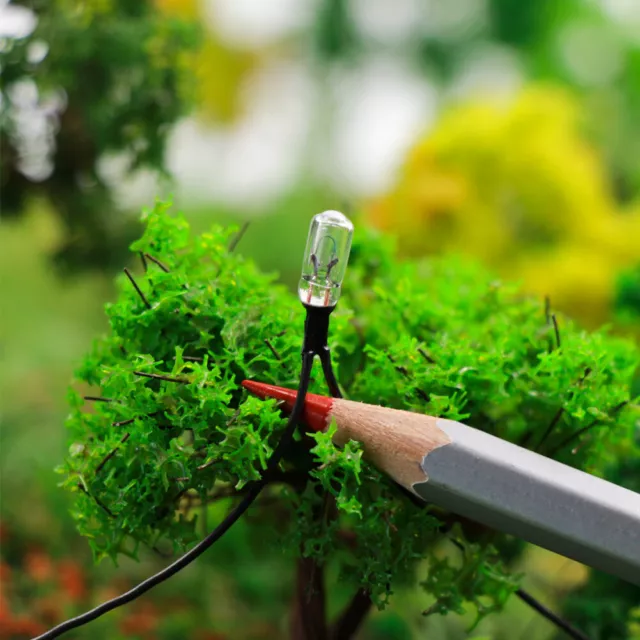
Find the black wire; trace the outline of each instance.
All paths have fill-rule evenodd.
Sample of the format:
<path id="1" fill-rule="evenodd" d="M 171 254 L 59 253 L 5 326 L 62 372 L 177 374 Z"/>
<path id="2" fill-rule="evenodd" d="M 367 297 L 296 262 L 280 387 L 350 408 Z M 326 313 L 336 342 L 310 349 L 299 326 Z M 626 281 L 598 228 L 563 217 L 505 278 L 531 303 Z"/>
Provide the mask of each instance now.
<path id="1" fill-rule="evenodd" d="M 569 636 L 575 640 L 591 640 L 586 635 L 549 609 L 523 589 L 519 589 L 514 593 L 523 601 L 545 618 L 561 629 Z"/>
<path id="2" fill-rule="evenodd" d="M 209 534 L 199 543 L 170 565 L 125 593 L 102 604 L 87 612 L 60 624 L 34 639 L 35 640 L 48 640 L 59 637 L 63 633 L 82 626 L 123 605 L 129 603 L 174 575 L 196 559 L 226 533 L 231 527 L 248 509 L 268 482 L 270 475 L 277 467 L 292 439 L 297 425 L 301 418 L 313 364 L 314 352 L 308 351 L 302 353 L 302 364 L 296 400 L 283 434 L 267 464 L 267 468 L 262 477 L 252 485 L 241 501 L 227 517 Z"/>
<path id="3" fill-rule="evenodd" d="M 335 398 L 343 398 L 337 379 L 334 372 L 329 349 L 327 347 L 318 353 L 318 354 L 322 367 L 324 376 L 331 395 Z"/>
<path id="4" fill-rule="evenodd" d="M 302 356 L 302 364 L 296 400 L 283 434 L 267 464 L 267 468 L 261 479 L 254 483 L 234 510 L 204 539 L 172 564 L 125 593 L 79 616 L 60 624 L 33 640 L 49 640 L 55 638 L 68 631 L 84 625 L 112 610 L 132 601 L 174 575 L 196 559 L 225 534 L 248 509 L 268 482 L 270 473 L 274 471 L 292 440 L 297 425 L 301 417 L 309 384 L 315 351 L 305 351 Z M 591 640 L 586 635 L 549 609 L 523 589 L 519 589 L 515 593 L 524 602 L 575 640 Z M 343 398 L 333 367 L 329 349 L 325 347 L 317 353 L 320 359 L 326 383 L 332 396 L 336 398 Z"/>

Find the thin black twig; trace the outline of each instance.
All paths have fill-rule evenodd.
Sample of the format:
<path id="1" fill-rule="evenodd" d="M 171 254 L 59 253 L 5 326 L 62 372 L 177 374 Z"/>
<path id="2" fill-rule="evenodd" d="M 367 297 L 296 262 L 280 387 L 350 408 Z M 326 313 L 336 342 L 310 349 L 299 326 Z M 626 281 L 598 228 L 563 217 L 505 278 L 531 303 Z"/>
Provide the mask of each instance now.
<path id="1" fill-rule="evenodd" d="M 412 381 L 413 377 L 410 373 L 406 367 L 399 365 L 395 365 L 395 359 L 391 355 L 387 355 L 388 358 L 394 365 L 395 370 L 405 377 L 406 379 Z M 415 392 L 423 401 L 428 403 L 430 400 L 429 395 L 425 393 L 422 389 L 416 387 Z"/>
<path id="2" fill-rule="evenodd" d="M 561 418 L 564 413 L 564 407 L 560 407 L 556 413 L 553 417 L 543 435 L 538 443 L 534 448 L 534 451 L 539 451 L 541 447 L 559 422 Z"/>
<path id="3" fill-rule="evenodd" d="M 182 358 L 184 361 L 197 362 L 201 363 L 204 362 L 204 358 L 200 357 L 192 356 L 183 356 Z"/>
<path id="4" fill-rule="evenodd" d="M 542 446 L 559 422 L 564 413 L 564 407 L 560 407 L 554 415 L 543 435 L 536 446 L 534 447 L 534 451 L 539 451 Z M 583 374 L 577 382 L 577 386 L 581 386 L 592 371 L 591 367 L 586 367 Z M 532 436 L 532 432 L 530 430 L 522 440 L 521 446 L 525 446 Z"/>
<path id="5" fill-rule="evenodd" d="M 101 507 L 111 518 L 115 517 L 114 513 L 95 495 L 89 493 L 85 487 L 80 483 L 77 484 L 78 488 L 89 497 L 95 501 L 97 505 Z"/>
<path id="6" fill-rule="evenodd" d="M 196 470 L 201 471 L 206 469 L 220 462 L 220 460 L 218 459 L 213 459 L 204 463 L 196 467 Z"/>
<path id="7" fill-rule="evenodd" d="M 397 365 L 396 367 L 395 365 L 395 370 L 401 374 L 407 379 L 410 379 L 411 377 L 407 369 L 403 366 Z M 391 359 L 391 356 L 388 357 Z"/>
<path id="8" fill-rule="evenodd" d="M 139 286 L 130 272 L 127 268 L 124 268 L 124 273 L 125 273 L 143 302 L 148 309 L 151 309 L 151 305 L 152 306 L 144 294 L 141 290 Z"/>
<path id="9" fill-rule="evenodd" d="M 548 326 L 551 322 L 551 305 L 550 298 L 547 294 L 544 299 L 544 307 L 545 319 Z"/>
<path id="10" fill-rule="evenodd" d="M 418 352 L 425 360 L 431 364 L 437 364 L 435 360 L 424 350 L 422 348 L 418 348 Z"/>
<path id="11" fill-rule="evenodd" d="M 147 273 L 148 269 L 148 265 L 146 260 L 145 255 L 143 252 L 140 252 L 139 255 L 142 265 L 143 268 L 145 273 Z"/>
<path id="12" fill-rule="evenodd" d="M 583 384 L 586 379 L 592 372 L 592 368 L 590 367 L 586 367 L 581 378 L 577 381 L 579 386 Z"/>
<path id="13" fill-rule="evenodd" d="M 174 383 L 187 384 L 189 383 L 189 380 L 184 378 L 179 378 L 158 374 L 150 373 L 139 371 L 133 371 L 134 375 L 141 377 L 162 380 Z"/>
<path id="14" fill-rule="evenodd" d="M 601 419 L 597 419 L 575 432 L 556 445 L 549 454 L 550 457 L 556 454 L 556 453 L 600 423 Z M 623 409 L 628 403 L 628 401 L 623 401 L 611 409 L 609 413 L 609 417 L 613 417 Z"/>
<path id="15" fill-rule="evenodd" d="M 166 273 L 170 273 L 170 269 L 163 263 L 158 259 L 148 253 L 145 253 L 144 256 L 158 266 L 160 269 Z"/>
<path id="16" fill-rule="evenodd" d="M 555 336 L 556 342 L 556 347 L 558 350 L 561 346 L 561 344 L 560 333 L 557 318 L 555 314 L 551 314 L 551 318 L 554 329 Z"/>
<path id="17" fill-rule="evenodd" d="M 273 345 L 270 340 L 265 338 L 264 342 L 269 349 L 273 355 L 278 361 L 282 362 L 282 359 L 280 355 Z"/>
<path id="18" fill-rule="evenodd" d="M 232 240 L 229 245 L 228 250 L 231 254 L 235 250 L 240 241 L 245 234 L 250 224 L 250 221 L 246 221 L 242 226 L 236 235 Z"/>
<path id="19" fill-rule="evenodd" d="M 107 403 L 114 402 L 114 400 L 115 399 L 98 396 L 94 396 L 86 395 L 88 396 L 83 396 L 83 399 L 87 401 L 102 402 Z"/>
<path id="20" fill-rule="evenodd" d="M 137 419 L 135 418 L 131 418 L 129 419 L 117 422 L 112 422 L 112 426 L 116 427 L 120 427 L 125 426 L 132 423 Z"/>
<path id="21" fill-rule="evenodd" d="M 225 426 L 229 427 L 230 426 L 234 424 L 238 419 L 240 415 L 241 411 L 240 408 L 239 408 L 234 411 L 234 412 L 228 421 L 227 421 Z"/>
<path id="22" fill-rule="evenodd" d="M 120 441 L 120 444 L 116 446 L 113 450 L 106 455 L 96 468 L 95 473 L 96 477 L 99 474 L 109 460 L 116 454 L 118 450 L 120 445 L 126 442 L 130 438 L 130 433 L 126 432 Z"/>

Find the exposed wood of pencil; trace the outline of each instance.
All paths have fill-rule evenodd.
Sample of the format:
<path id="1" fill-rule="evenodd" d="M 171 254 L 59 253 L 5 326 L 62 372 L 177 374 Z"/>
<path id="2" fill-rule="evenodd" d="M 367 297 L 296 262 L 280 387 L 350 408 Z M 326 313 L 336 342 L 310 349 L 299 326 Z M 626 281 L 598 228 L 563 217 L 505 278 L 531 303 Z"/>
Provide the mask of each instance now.
<path id="1" fill-rule="evenodd" d="M 412 412 L 389 409 L 380 412 L 380 407 L 340 399 L 336 399 L 333 404 L 331 413 L 338 427 L 334 440 L 337 445 L 342 446 L 349 440 L 355 440 L 361 442 L 368 460 L 403 486 L 415 493 L 413 486 L 428 479 L 422 464 L 424 456 L 436 449 L 451 442 L 449 436 L 437 426 L 437 419 Z"/>
<path id="2" fill-rule="evenodd" d="M 634 583 L 640 584 L 640 495 L 611 483 L 457 422 L 360 403 L 335 399 L 326 420 L 334 418 L 338 428 L 334 440 L 339 446 L 351 439 L 362 442 L 365 457 L 399 483 L 423 499 L 496 529 L 516 536 Z"/>

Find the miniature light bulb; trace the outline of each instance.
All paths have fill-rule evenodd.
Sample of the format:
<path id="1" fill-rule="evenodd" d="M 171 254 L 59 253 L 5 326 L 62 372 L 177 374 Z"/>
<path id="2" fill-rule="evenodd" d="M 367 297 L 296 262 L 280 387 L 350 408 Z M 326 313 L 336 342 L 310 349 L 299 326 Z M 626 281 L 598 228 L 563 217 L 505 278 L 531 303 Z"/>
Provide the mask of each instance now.
<path id="1" fill-rule="evenodd" d="M 340 212 L 330 210 L 317 215 L 312 219 L 303 260 L 302 275 L 299 286 L 299 297 L 304 304 L 315 307 L 334 307 L 340 297 L 341 285 L 346 271 L 353 234 L 353 225 L 349 219 Z"/>

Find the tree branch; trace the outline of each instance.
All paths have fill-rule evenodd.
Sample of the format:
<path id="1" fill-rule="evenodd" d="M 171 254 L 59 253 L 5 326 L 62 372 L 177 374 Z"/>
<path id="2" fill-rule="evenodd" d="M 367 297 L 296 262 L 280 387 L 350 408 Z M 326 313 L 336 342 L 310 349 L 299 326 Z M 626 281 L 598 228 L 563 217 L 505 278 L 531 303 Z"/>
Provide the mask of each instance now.
<path id="1" fill-rule="evenodd" d="M 602 422 L 600 419 L 596 419 L 581 429 L 571 434 L 565 439 L 556 445 L 549 454 L 550 458 L 553 456 L 559 451 L 588 431 Z M 627 405 L 629 401 L 624 401 L 612 408 L 609 413 L 609 417 L 613 417 Z"/>
<path id="2" fill-rule="evenodd" d="M 128 278 L 135 289 L 137 293 L 147 308 L 151 309 L 152 306 L 144 294 L 135 280 L 133 276 L 127 268 L 124 268 L 124 272 Z"/>
<path id="3" fill-rule="evenodd" d="M 296 573 L 296 581 L 291 632 L 291 640 L 326 640 L 327 636 L 325 602 L 324 570 L 314 559 L 301 557 L 297 562 Z"/>
<path id="4" fill-rule="evenodd" d="M 237 246 L 242 238 L 246 232 L 250 224 L 250 221 L 245 221 L 240 229 L 236 235 L 232 240 L 229 245 L 228 249 L 229 253 L 234 252 Z"/>
<path id="5" fill-rule="evenodd" d="M 330 640 L 351 640 L 360 627 L 365 618 L 371 609 L 372 603 L 369 591 L 365 589 L 359 589 L 355 594 L 336 622 L 333 626 L 330 636 Z"/>
<path id="6" fill-rule="evenodd" d="M 170 269 L 163 263 L 158 259 L 151 255 L 147 253 L 143 254 L 143 255 L 155 264 L 163 271 L 166 273 L 170 273 Z"/>
<path id="7" fill-rule="evenodd" d="M 134 371 L 133 374 L 139 377 L 144 377 L 152 379 L 156 379 L 175 383 L 184 384 L 188 384 L 189 380 L 185 378 L 179 378 L 158 374 L 139 371 Z"/>

